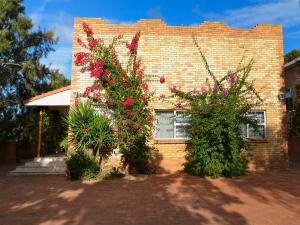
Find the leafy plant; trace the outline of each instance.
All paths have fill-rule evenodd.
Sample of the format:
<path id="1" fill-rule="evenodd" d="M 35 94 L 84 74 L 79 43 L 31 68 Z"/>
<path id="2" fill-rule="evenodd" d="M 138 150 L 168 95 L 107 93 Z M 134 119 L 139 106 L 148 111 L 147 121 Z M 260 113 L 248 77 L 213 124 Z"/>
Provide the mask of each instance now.
<path id="1" fill-rule="evenodd" d="M 112 129 L 110 127 L 110 119 L 107 118 L 95 112 L 95 111 L 91 104 L 87 103 L 80 103 L 79 105 L 71 109 L 67 118 L 67 122 L 69 126 L 69 134 L 70 140 L 74 146 L 76 151 L 81 152 L 91 151 L 93 156 L 95 157 L 98 155 L 100 158 L 99 163 L 101 166 L 102 159 L 108 157 L 112 152 L 114 145 L 114 137 Z"/>
<path id="2" fill-rule="evenodd" d="M 142 173 L 146 173 L 150 171 L 149 165 L 150 153 L 151 148 L 147 144 L 153 124 L 153 117 L 151 111 L 148 106 L 149 101 L 151 98 L 152 94 L 144 77 L 144 72 L 141 66 L 141 61 L 137 56 L 138 44 L 141 33 L 137 32 L 130 43 L 122 40 L 122 36 L 115 37 L 109 45 L 105 45 L 103 40 L 94 38 L 92 29 L 84 22 L 83 29 L 86 35 L 87 43 L 78 38 L 78 44 L 85 48 L 85 52 L 79 52 L 75 54 L 75 64 L 81 67 L 81 71 L 89 71 L 91 77 L 95 78 L 94 84 L 86 89 L 81 96 L 92 100 L 94 104 L 98 105 L 105 109 L 109 112 L 114 122 L 114 128 L 116 131 L 116 141 L 122 154 L 123 167 L 129 166 L 129 171 Z M 115 48 L 123 43 L 128 49 L 128 60 L 125 66 L 120 63 Z"/>
<path id="3" fill-rule="evenodd" d="M 179 102 L 174 105 L 179 108 L 187 108 L 186 114 L 190 117 L 191 125 L 189 131 L 191 142 L 187 150 L 185 167 L 185 171 L 193 175 L 217 177 L 222 176 L 238 176 L 244 174 L 247 164 L 242 152 L 250 147 L 246 140 L 241 135 L 240 124 L 250 124 L 255 127 L 256 122 L 248 118 L 246 114 L 257 104 L 260 103 L 261 99 L 255 90 L 252 83 L 247 80 L 252 67 L 253 61 L 245 66 L 239 65 L 235 72 L 231 72 L 219 79 L 213 74 L 195 39 L 195 44 L 201 55 L 209 76 L 205 85 L 201 89 L 185 92 L 174 88 L 170 91 L 174 93 L 173 97 L 179 98 Z"/>
<path id="4" fill-rule="evenodd" d="M 89 179 L 96 178 L 100 172 L 100 167 L 97 161 L 93 158 L 89 156 L 85 153 L 81 151 L 80 151 L 73 153 L 66 159 L 67 171 L 68 176 L 73 180 L 82 179 Z"/>

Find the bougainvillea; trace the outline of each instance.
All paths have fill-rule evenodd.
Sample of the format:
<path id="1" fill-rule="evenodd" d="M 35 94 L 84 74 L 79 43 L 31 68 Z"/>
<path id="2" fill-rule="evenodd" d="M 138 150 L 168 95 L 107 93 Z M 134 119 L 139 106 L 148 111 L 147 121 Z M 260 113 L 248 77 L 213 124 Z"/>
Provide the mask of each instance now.
<path id="1" fill-rule="evenodd" d="M 205 86 L 196 88 L 191 91 L 183 91 L 179 89 L 174 85 L 169 88 L 172 94 L 168 97 L 177 100 L 173 104 L 176 109 L 186 109 L 186 114 L 190 119 L 190 124 L 189 134 L 191 141 L 187 150 L 185 167 L 185 171 L 193 175 L 208 176 L 216 177 L 223 176 L 238 176 L 244 173 L 247 165 L 242 150 L 248 149 L 249 145 L 245 139 L 241 136 L 240 127 L 241 124 L 250 124 L 255 128 L 257 122 L 248 118 L 247 113 L 257 104 L 261 102 L 260 97 L 253 87 L 253 83 L 248 81 L 248 77 L 251 70 L 252 61 L 243 67 L 241 63 L 235 72 L 230 72 L 219 79 L 213 74 L 195 39 L 195 44 L 201 55 L 208 73 L 207 81 Z M 164 100 L 167 96 L 161 96 Z"/>
<path id="2" fill-rule="evenodd" d="M 122 36 L 115 36 L 109 45 L 105 45 L 102 39 L 95 38 L 94 33 L 88 25 L 83 23 L 83 31 L 85 32 L 87 44 L 83 40 L 79 39 L 77 43 L 86 50 L 75 54 L 75 64 L 81 67 L 81 72 L 89 71 L 91 77 L 95 79 L 94 83 L 91 87 L 87 87 L 82 96 L 91 99 L 95 105 L 100 107 L 104 110 L 109 111 L 114 122 L 116 138 L 121 153 L 124 166 L 129 166 L 129 169 L 144 173 L 150 171 L 148 166 L 150 154 L 150 148 L 147 144 L 152 129 L 153 117 L 151 111 L 148 107 L 148 103 L 152 95 L 144 77 L 144 71 L 142 67 L 141 60 L 137 55 L 140 32 L 136 33 L 131 42 L 124 41 Z M 128 60 L 125 66 L 120 63 L 116 49 L 120 45 L 128 48 Z"/>

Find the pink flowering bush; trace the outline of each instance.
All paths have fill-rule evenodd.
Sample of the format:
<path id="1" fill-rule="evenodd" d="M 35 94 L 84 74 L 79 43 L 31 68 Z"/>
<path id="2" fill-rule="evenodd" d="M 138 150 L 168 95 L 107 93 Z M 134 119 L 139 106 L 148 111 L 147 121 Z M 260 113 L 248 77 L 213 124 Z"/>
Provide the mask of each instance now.
<path id="1" fill-rule="evenodd" d="M 110 113 L 113 121 L 117 144 L 122 154 L 122 161 L 124 166 L 129 166 L 129 170 L 144 173 L 149 172 L 150 147 L 147 144 L 153 125 L 153 117 L 148 105 L 152 95 L 144 77 L 144 71 L 141 65 L 141 59 L 137 57 L 138 45 L 140 36 L 140 32 L 136 33 L 131 42 L 122 41 L 122 36 L 118 36 L 114 38 L 109 45 L 105 45 L 102 39 L 95 38 L 92 30 L 85 22 L 82 27 L 86 35 L 86 41 L 78 38 L 78 44 L 85 48 L 85 52 L 79 52 L 75 54 L 75 64 L 81 67 L 82 72 L 88 71 L 91 77 L 95 79 L 93 86 L 87 87 L 82 96 L 89 99 L 95 105 Z M 128 60 L 126 65 L 122 65 L 119 60 L 115 47 L 122 45 L 128 49 Z"/>
<path id="2" fill-rule="evenodd" d="M 186 109 L 186 116 L 189 116 L 191 124 L 189 131 L 191 142 L 187 150 L 186 157 L 185 170 L 192 175 L 217 177 L 222 176 L 239 176 L 245 173 L 247 163 L 241 151 L 249 149 L 249 145 L 241 135 L 240 128 L 240 124 L 251 124 L 254 128 L 256 125 L 256 121 L 250 120 L 246 115 L 253 107 L 261 101 L 260 97 L 253 87 L 253 83 L 247 80 L 252 66 L 252 60 L 248 65 L 244 66 L 239 65 L 235 72 L 230 72 L 219 80 L 210 69 L 208 64 L 196 41 L 195 41 L 206 67 L 209 76 L 205 86 L 186 92 L 180 90 L 173 86 L 170 89 L 172 96 L 178 98 L 179 102 L 175 104 L 175 108 Z"/>

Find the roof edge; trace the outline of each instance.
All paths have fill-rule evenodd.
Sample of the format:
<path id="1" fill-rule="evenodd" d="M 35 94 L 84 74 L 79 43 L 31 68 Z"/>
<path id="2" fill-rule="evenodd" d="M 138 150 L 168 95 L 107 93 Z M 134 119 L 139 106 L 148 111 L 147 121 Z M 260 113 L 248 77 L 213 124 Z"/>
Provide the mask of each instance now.
<path id="1" fill-rule="evenodd" d="M 23 101 L 23 104 L 26 104 L 39 99 L 55 94 L 68 90 L 71 90 L 71 85 L 69 85 L 67 86 L 55 89 L 51 91 L 46 92 L 39 95 L 37 95 L 33 97 Z"/>
<path id="2" fill-rule="evenodd" d="M 297 58 L 285 64 L 284 63 L 284 68 L 287 69 L 288 69 L 296 65 L 297 62 L 300 62 L 300 57 L 297 57 Z"/>

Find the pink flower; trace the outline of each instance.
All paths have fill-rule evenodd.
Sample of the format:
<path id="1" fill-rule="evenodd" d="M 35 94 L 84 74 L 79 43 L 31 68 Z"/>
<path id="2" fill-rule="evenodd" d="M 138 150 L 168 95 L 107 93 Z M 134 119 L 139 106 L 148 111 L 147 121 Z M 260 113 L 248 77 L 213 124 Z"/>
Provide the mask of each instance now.
<path id="1" fill-rule="evenodd" d="M 161 100 L 165 99 L 166 95 L 165 97 L 165 94 L 161 94 L 160 97 L 160 99 L 163 99 Z"/>
<path id="2" fill-rule="evenodd" d="M 143 83 L 141 86 L 144 91 L 146 91 L 150 88 L 149 87 L 147 83 Z"/>
<path id="3" fill-rule="evenodd" d="M 96 47 L 97 43 L 97 40 L 93 38 L 89 38 L 88 41 L 88 47 L 89 45 L 90 49 L 94 49 L 92 48 Z"/>
<path id="4" fill-rule="evenodd" d="M 92 30 L 88 25 L 88 24 L 85 23 L 81 24 L 83 25 L 83 29 L 87 36 L 89 37 L 93 35 L 94 34 Z"/>
<path id="5" fill-rule="evenodd" d="M 228 95 L 228 89 L 224 88 L 223 90 L 222 88 L 222 93 L 224 97 L 227 97 Z"/>
<path id="6" fill-rule="evenodd" d="M 133 101 L 132 97 L 126 97 L 123 103 L 123 106 L 126 108 L 130 107 L 133 103 Z"/>
<path id="7" fill-rule="evenodd" d="M 104 63 L 102 60 L 100 60 L 96 61 L 96 65 L 95 63 L 96 68 L 102 68 L 102 67 Z"/>
<path id="8" fill-rule="evenodd" d="M 193 95 L 197 95 L 198 93 L 198 91 L 195 87 L 192 92 Z"/>
<path id="9" fill-rule="evenodd" d="M 101 77 L 102 72 L 103 74 L 103 69 L 101 68 L 97 68 L 95 69 L 90 72 L 91 76 L 92 77 L 96 77 L 97 79 L 100 75 Z"/>
<path id="10" fill-rule="evenodd" d="M 87 87 L 84 92 L 83 95 L 83 97 L 87 97 L 91 92 L 92 91 L 91 87 Z"/>
<path id="11" fill-rule="evenodd" d="M 177 87 L 174 85 L 171 87 L 170 88 L 171 93 L 175 93 L 177 91 Z"/>
<path id="12" fill-rule="evenodd" d="M 152 115 L 148 115 L 146 118 L 146 120 L 150 122 L 153 121 L 153 116 Z"/>
<path id="13" fill-rule="evenodd" d="M 137 130 L 141 128 L 141 125 L 139 124 L 134 124 L 133 128 Z"/>
<path id="14" fill-rule="evenodd" d="M 74 102 L 75 106 L 78 106 L 80 103 L 80 99 L 77 97 L 76 97 Z"/>
<path id="15" fill-rule="evenodd" d="M 89 58 L 89 53 L 88 53 L 81 52 L 77 53 L 73 56 L 75 56 L 75 62 L 74 60 L 75 65 L 84 65 L 87 61 L 88 56 Z"/>
<path id="16" fill-rule="evenodd" d="M 94 93 L 94 97 L 96 100 L 100 100 L 101 99 L 100 94 L 101 93 L 96 92 Z"/>
<path id="17" fill-rule="evenodd" d="M 217 92 L 218 90 L 218 86 L 216 85 L 214 85 L 213 90 L 213 92 Z"/>
<path id="18" fill-rule="evenodd" d="M 130 44 L 127 42 L 126 41 L 126 46 L 129 50 L 131 54 L 136 53 L 138 48 L 138 44 L 140 36 L 140 32 L 137 32 L 133 38 Z"/>
<path id="19" fill-rule="evenodd" d="M 165 81 L 165 78 L 166 77 L 162 76 L 160 78 L 160 82 L 162 85 Z"/>
<path id="20" fill-rule="evenodd" d="M 227 81 L 230 85 L 234 83 L 235 81 L 236 83 L 237 78 L 236 74 L 230 72 L 230 74 L 229 72 L 226 78 Z"/>
<path id="21" fill-rule="evenodd" d="M 77 42 L 80 46 L 84 44 L 83 43 L 81 39 L 79 38 L 77 38 Z"/>
<path id="22" fill-rule="evenodd" d="M 181 103 L 178 103 L 174 106 L 179 109 L 183 109 L 184 108 Z"/>

